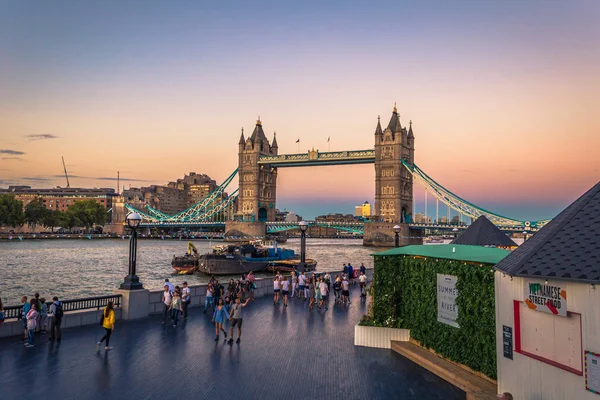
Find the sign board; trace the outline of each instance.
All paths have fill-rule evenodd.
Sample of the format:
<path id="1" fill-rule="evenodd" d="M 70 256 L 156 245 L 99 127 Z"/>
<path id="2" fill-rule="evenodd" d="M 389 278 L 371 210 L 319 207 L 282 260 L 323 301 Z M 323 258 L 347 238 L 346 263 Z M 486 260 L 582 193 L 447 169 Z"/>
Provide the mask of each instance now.
<path id="1" fill-rule="evenodd" d="M 503 325 L 503 353 L 504 357 L 512 360 L 513 358 L 513 332 L 512 327 L 507 326 Z"/>
<path id="2" fill-rule="evenodd" d="M 585 350 L 585 374 L 586 390 L 600 395 L 600 354 Z"/>
<path id="3" fill-rule="evenodd" d="M 456 304 L 456 300 L 458 293 L 456 286 L 457 276 L 437 274 L 437 302 L 438 310 L 437 321 L 458 328 L 459 328 L 459 324 L 457 323 L 458 313 L 458 308 Z"/>
<path id="4" fill-rule="evenodd" d="M 524 297 L 524 301 L 528 308 L 537 311 L 545 312 L 551 314 L 566 317 L 567 315 L 567 294 L 566 289 L 562 286 L 562 282 L 553 281 L 548 283 L 540 280 L 525 280 Z"/>

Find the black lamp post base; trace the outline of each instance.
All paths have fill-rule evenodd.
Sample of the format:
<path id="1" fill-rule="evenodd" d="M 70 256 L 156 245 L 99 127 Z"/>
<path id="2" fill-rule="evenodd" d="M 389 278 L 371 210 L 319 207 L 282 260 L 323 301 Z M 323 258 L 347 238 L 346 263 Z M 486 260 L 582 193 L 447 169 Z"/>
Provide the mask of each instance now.
<path id="1" fill-rule="evenodd" d="M 139 281 L 139 277 L 136 275 L 129 275 L 125 277 L 124 281 L 120 286 L 119 288 L 123 290 L 136 290 L 143 289 L 142 283 Z"/>

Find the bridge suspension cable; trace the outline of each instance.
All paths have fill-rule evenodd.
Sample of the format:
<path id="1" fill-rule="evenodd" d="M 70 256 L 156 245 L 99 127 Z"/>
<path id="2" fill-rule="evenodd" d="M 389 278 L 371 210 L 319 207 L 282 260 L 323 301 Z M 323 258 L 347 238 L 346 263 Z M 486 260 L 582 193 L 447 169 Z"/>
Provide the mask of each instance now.
<path id="1" fill-rule="evenodd" d="M 463 199 L 445 188 L 430 177 L 415 164 L 410 164 L 402 159 L 402 163 L 413 176 L 416 180 L 420 182 L 425 189 L 426 193 L 430 191 L 437 199 L 456 211 L 461 214 L 476 220 L 479 216 L 484 215 L 493 223 L 500 226 L 510 226 L 515 227 L 520 226 L 524 226 L 540 227 L 547 223 L 549 220 L 534 221 L 529 223 L 500 215 L 477 206 Z"/>

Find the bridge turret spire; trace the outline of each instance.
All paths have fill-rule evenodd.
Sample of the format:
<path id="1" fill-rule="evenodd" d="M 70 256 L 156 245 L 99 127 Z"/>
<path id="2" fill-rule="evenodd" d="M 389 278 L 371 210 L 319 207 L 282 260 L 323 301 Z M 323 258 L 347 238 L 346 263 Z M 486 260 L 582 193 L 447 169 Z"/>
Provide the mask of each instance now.
<path id="1" fill-rule="evenodd" d="M 274 131 L 274 136 L 273 141 L 271 147 L 274 148 L 278 148 L 278 146 L 276 138 L 276 131 Z"/>
<path id="2" fill-rule="evenodd" d="M 245 144 L 244 130 L 242 126 L 241 131 L 241 135 L 239 143 L 241 145 Z"/>
<path id="3" fill-rule="evenodd" d="M 383 133 L 382 128 L 380 122 L 380 117 L 378 114 L 378 120 L 376 128 L 375 135 L 382 135 Z"/>
<path id="4" fill-rule="evenodd" d="M 256 122 L 255 128 L 252 134 L 251 138 L 252 142 L 257 143 L 255 142 L 261 141 L 268 142 L 263 130 L 261 120 L 259 115 L 258 118 Z"/>
<path id="5" fill-rule="evenodd" d="M 412 128 L 412 120 L 409 121 L 409 125 L 408 138 L 410 139 L 414 139 L 414 136 Z"/>
<path id="6" fill-rule="evenodd" d="M 394 103 L 394 106 L 393 113 L 390 120 L 387 128 L 393 133 L 400 132 L 402 131 L 402 127 L 400 121 L 400 117 L 397 110 L 396 103 Z"/>

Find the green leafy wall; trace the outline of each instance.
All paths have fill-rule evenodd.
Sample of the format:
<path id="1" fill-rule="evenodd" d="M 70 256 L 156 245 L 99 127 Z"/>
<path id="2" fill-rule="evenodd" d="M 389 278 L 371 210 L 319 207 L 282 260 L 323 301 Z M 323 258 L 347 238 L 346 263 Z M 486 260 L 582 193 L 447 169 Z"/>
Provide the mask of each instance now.
<path id="1" fill-rule="evenodd" d="M 475 264 L 449 260 L 424 258 L 408 256 L 376 256 L 373 283 L 373 322 L 377 325 L 398 327 L 410 329 L 412 338 L 416 339 L 424 346 L 432 349 L 442 356 L 481 372 L 496 380 L 495 302 L 494 295 L 494 275 L 489 264 Z M 461 328 L 456 328 L 437 321 L 437 273 L 457 276 L 457 304 L 459 311 L 457 322 Z"/>

